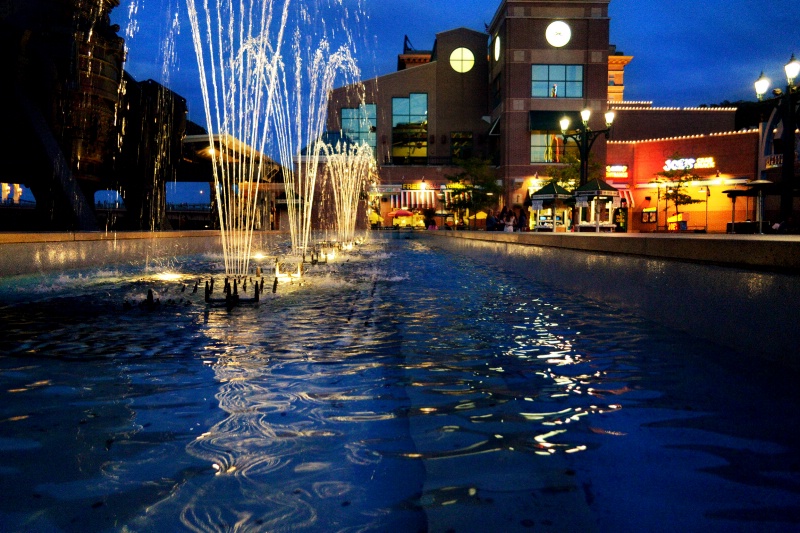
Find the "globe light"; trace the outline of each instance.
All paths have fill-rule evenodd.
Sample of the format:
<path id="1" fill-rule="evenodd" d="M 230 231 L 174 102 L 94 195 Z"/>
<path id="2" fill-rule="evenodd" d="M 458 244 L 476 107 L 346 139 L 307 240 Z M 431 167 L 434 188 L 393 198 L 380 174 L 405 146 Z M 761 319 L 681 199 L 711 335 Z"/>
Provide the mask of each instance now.
<path id="1" fill-rule="evenodd" d="M 569 128 L 570 124 L 570 120 L 569 118 L 565 116 L 560 121 L 560 125 L 562 133 L 565 133 Z"/>
<path id="2" fill-rule="evenodd" d="M 615 112 L 611 110 L 610 110 L 605 113 L 606 125 L 606 127 L 610 127 L 612 125 L 615 118 Z"/>
<path id="3" fill-rule="evenodd" d="M 800 73 L 800 61 L 795 58 L 793 53 L 788 64 L 786 64 L 784 68 L 786 74 L 788 85 L 793 85 L 794 81 Z"/>
<path id="4" fill-rule="evenodd" d="M 754 84 L 757 96 L 760 101 L 768 90 L 770 85 L 770 79 L 766 78 L 762 70 L 760 77 Z"/>
<path id="5" fill-rule="evenodd" d="M 587 108 L 581 111 L 581 117 L 584 124 L 584 125 L 588 125 L 589 119 L 591 115 L 591 110 Z"/>

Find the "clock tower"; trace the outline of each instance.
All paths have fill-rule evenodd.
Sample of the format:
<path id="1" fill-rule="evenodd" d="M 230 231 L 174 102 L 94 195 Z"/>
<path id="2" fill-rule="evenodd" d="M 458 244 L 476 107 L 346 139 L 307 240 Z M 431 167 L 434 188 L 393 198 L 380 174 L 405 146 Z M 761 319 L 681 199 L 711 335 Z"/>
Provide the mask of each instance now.
<path id="1" fill-rule="evenodd" d="M 500 5 L 489 28 L 491 134 L 497 148 L 496 159 L 503 172 L 507 194 L 506 202 L 512 204 L 523 202 L 529 188 L 540 184 L 530 183 L 534 177 L 545 176 L 545 169 L 562 164 L 565 148 L 558 121 L 566 115 L 577 121 L 581 110 L 588 108 L 592 111 L 590 128 L 603 129 L 603 115 L 607 109 L 608 93 L 609 22 L 608 11 L 609 0 L 503 0 Z M 605 162 L 605 144 L 599 141 L 592 152 L 592 158 Z"/>

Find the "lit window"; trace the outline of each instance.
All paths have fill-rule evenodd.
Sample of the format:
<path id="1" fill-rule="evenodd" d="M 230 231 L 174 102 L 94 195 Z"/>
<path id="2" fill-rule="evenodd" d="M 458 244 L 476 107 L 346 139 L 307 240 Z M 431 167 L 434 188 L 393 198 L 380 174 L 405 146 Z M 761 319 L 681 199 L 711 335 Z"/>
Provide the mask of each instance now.
<path id="1" fill-rule="evenodd" d="M 532 97 L 537 98 L 583 98 L 583 65 L 532 65 Z"/>
<path id="2" fill-rule="evenodd" d="M 464 73 L 468 72 L 473 68 L 475 61 L 474 54 L 469 49 L 461 47 L 456 49 L 451 53 L 450 60 L 451 67 L 458 73 Z"/>
<path id="3" fill-rule="evenodd" d="M 428 95 L 423 93 L 412 93 L 406 98 L 393 98 L 392 103 L 393 116 L 392 131 L 392 159 L 394 164 L 427 164 L 428 130 Z"/>
<path id="4" fill-rule="evenodd" d="M 560 131 L 541 130 L 531 131 L 531 154 L 530 163 L 563 163 L 565 151 L 573 154 L 578 158 L 577 147 L 574 142 L 566 145 Z"/>
<path id="5" fill-rule="evenodd" d="M 342 135 L 358 144 L 364 143 L 368 144 L 373 150 L 373 155 L 376 151 L 377 145 L 377 118 L 376 104 L 363 104 L 358 108 L 342 108 L 341 113 Z"/>
<path id="6" fill-rule="evenodd" d="M 473 153 L 473 132 L 451 132 L 450 140 L 451 152 L 451 158 L 465 160 L 471 158 Z"/>

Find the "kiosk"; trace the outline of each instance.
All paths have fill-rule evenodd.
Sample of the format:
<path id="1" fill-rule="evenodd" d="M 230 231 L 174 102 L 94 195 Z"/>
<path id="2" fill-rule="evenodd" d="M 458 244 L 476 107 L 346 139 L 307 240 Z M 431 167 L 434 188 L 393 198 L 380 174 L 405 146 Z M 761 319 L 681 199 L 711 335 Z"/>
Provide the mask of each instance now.
<path id="1" fill-rule="evenodd" d="M 571 223 L 571 213 L 573 201 L 573 194 L 555 182 L 551 182 L 530 195 L 531 204 L 530 208 L 531 214 L 530 219 L 533 224 L 533 230 L 537 232 L 565 232 Z"/>
<path id="2" fill-rule="evenodd" d="M 614 209 L 620 206 L 620 193 L 616 188 L 600 179 L 594 179 L 575 190 L 576 207 L 580 210 L 576 227 L 576 231 L 611 232 L 615 231 L 615 224 L 613 218 Z"/>

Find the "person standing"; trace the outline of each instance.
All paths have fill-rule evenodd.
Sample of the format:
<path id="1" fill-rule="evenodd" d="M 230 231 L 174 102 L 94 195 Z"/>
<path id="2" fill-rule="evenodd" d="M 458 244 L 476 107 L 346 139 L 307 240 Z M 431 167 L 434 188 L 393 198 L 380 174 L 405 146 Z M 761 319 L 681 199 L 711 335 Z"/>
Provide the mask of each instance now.
<path id="1" fill-rule="evenodd" d="M 516 226 L 516 230 L 521 232 L 529 230 L 528 222 L 528 218 L 523 207 L 519 207 L 516 217 L 517 219 Z"/>
<path id="2" fill-rule="evenodd" d="M 488 215 L 486 219 L 486 231 L 495 231 L 498 224 L 498 219 L 495 217 L 493 208 L 488 210 Z"/>
<path id="3" fill-rule="evenodd" d="M 504 225 L 506 217 L 509 213 L 507 206 L 503 206 L 500 212 L 497 216 L 497 223 L 495 229 L 497 231 L 504 231 Z"/>
<path id="4" fill-rule="evenodd" d="M 504 222 L 504 232 L 514 232 L 516 222 L 516 218 L 512 210 L 508 210 Z"/>

